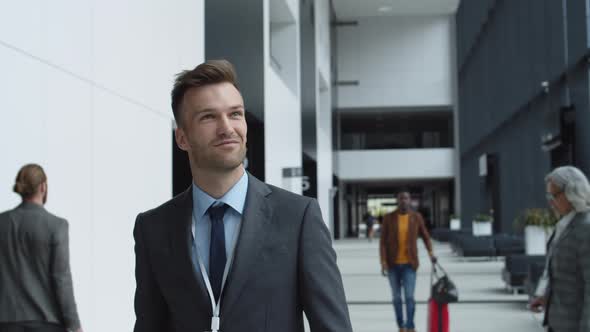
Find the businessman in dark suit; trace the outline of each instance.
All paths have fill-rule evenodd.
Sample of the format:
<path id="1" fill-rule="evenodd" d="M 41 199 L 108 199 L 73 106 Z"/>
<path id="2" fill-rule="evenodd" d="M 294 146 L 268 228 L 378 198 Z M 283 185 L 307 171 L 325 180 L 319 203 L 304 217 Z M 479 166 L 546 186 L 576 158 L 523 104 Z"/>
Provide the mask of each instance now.
<path id="1" fill-rule="evenodd" d="M 240 332 L 299 332 L 304 330 L 303 311 L 307 317 L 312 331 L 349 332 L 351 328 L 343 287 L 329 233 L 322 220 L 319 207 L 316 201 L 263 183 L 247 173 L 242 164 L 245 156 L 247 127 L 243 99 L 238 89 L 233 66 L 226 60 L 209 61 L 178 75 L 172 93 L 172 107 L 178 127 L 175 132 L 177 145 L 188 154 L 194 183 L 183 193 L 154 209 L 140 214 L 137 218 L 134 231 L 136 259 L 135 332 L 182 332 L 205 331 Z"/>
<path id="2" fill-rule="evenodd" d="M 0 332 L 39 332 L 82 331 L 76 308 L 69 263 L 68 226 L 67 220 L 54 216 L 43 208 L 47 198 L 47 178 L 40 165 L 30 164 L 22 167 L 17 176 L 14 191 L 21 195 L 22 203 L 14 209 L 0 214 Z"/>

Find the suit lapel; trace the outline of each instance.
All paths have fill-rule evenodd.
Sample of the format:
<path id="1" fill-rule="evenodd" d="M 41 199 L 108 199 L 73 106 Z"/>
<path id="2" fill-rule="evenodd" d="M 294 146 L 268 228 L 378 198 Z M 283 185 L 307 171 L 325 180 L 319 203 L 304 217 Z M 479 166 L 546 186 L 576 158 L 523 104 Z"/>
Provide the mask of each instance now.
<path id="1" fill-rule="evenodd" d="M 411 211 L 410 210 L 408 220 L 409 218 L 409 228 L 410 232 L 408 232 L 408 242 L 413 244 L 412 241 L 416 238 L 417 240 L 418 228 L 418 224 L 416 215 L 417 214 Z"/>
<path id="2" fill-rule="evenodd" d="M 249 182 L 243 217 L 242 218 L 239 236 L 234 252 L 234 257 L 223 294 L 221 309 L 223 315 L 227 315 L 236 303 L 243 289 L 246 285 L 249 279 L 255 271 L 253 267 L 259 259 L 259 254 L 267 234 L 268 227 L 272 218 L 272 210 L 267 197 L 271 192 L 269 187 L 254 177 L 249 174 Z"/>
<path id="3" fill-rule="evenodd" d="M 399 212 L 395 210 L 391 216 L 390 222 L 391 226 L 391 230 L 389 233 L 390 239 L 389 239 L 392 250 L 394 256 L 390 258 L 394 262 L 395 262 L 398 249 L 399 245 L 398 240 L 399 242 Z"/>
<path id="4" fill-rule="evenodd" d="M 546 252 L 549 252 L 550 249 L 549 249 L 552 245 L 553 241 L 555 237 L 556 232 L 555 229 L 554 229 L 551 234 L 548 241 L 547 240 L 546 248 Z"/>
<path id="5" fill-rule="evenodd" d="M 554 257 L 556 251 L 564 241 L 563 241 L 575 228 L 578 223 L 579 219 L 583 218 L 581 214 L 577 213 L 560 235 L 559 237 L 555 237 L 555 230 L 551 238 L 548 246 L 549 262 L 549 266 L 551 266 L 553 257 Z"/>
<path id="6" fill-rule="evenodd" d="M 197 262 L 193 249 L 192 228 L 192 214 L 193 210 L 192 191 L 192 185 L 178 197 L 178 205 L 174 210 L 177 214 L 170 219 L 174 226 L 171 237 L 173 248 L 173 253 L 177 256 L 180 261 L 179 267 L 181 275 L 187 277 L 188 285 L 188 289 L 200 306 L 204 306 L 208 309 L 208 313 L 212 312 L 208 293 L 202 277 L 196 270 Z"/>
<path id="7" fill-rule="evenodd" d="M 558 246 L 559 244 L 562 240 L 568 236 L 578 223 L 578 219 L 582 218 L 582 214 L 577 213 L 560 235 L 559 238 L 553 238 L 553 241 L 555 241 Z"/>

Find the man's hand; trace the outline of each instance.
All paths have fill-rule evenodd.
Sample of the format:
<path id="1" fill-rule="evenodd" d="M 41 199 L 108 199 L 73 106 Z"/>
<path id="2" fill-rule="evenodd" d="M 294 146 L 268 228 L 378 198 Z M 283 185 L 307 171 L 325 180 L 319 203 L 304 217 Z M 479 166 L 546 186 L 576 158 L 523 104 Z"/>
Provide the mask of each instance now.
<path id="1" fill-rule="evenodd" d="M 429 251 L 428 254 L 429 257 L 430 255 L 430 261 L 433 263 L 431 264 L 436 264 L 437 260 L 438 261 L 432 252 L 433 251 Z"/>
<path id="2" fill-rule="evenodd" d="M 381 266 L 381 272 L 383 276 L 387 276 L 388 274 L 388 268 L 386 263 L 382 263 Z"/>
<path id="3" fill-rule="evenodd" d="M 532 312 L 539 313 L 543 312 L 545 310 L 546 302 L 546 298 L 544 297 L 536 297 L 531 300 L 529 304 L 529 308 Z"/>

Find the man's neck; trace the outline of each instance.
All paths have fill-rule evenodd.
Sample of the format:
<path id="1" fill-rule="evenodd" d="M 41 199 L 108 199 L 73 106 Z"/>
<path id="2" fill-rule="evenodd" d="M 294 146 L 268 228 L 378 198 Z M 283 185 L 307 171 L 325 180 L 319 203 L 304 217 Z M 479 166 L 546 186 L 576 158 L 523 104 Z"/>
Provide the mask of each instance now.
<path id="1" fill-rule="evenodd" d="M 403 215 L 408 214 L 409 210 L 405 209 L 407 210 L 404 210 L 400 209 L 400 214 L 405 214 Z"/>
<path id="2" fill-rule="evenodd" d="M 23 203 L 30 203 L 35 204 L 41 206 L 43 206 L 44 205 L 42 196 L 41 197 L 36 196 L 31 198 L 25 199 L 23 199 Z"/>
<path id="3" fill-rule="evenodd" d="M 193 169 L 193 181 L 198 187 L 213 198 L 218 199 L 225 195 L 241 178 L 245 171 L 242 165 L 233 170 L 224 172 L 214 171 L 199 169 Z"/>

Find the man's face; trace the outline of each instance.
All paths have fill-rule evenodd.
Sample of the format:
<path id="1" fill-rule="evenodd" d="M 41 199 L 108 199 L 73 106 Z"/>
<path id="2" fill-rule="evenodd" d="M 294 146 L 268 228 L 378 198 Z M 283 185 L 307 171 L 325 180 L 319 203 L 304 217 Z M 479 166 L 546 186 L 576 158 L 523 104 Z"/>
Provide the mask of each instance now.
<path id="1" fill-rule="evenodd" d="M 185 93 L 181 106 L 181 123 L 175 132 L 177 144 L 183 150 L 188 152 L 193 162 L 197 168 L 213 171 L 232 171 L 241 165 L 246 155 L 247 125 L 245 119 L 245 111 L 243 99 L 238 90 L 230 83 L 224 82 L 191 89 Z"/>
<path id="2" fill-rule="evenodd" d="M 405 212 L 409 210 L 411 199 L 410 194 L 407 192 L 401 192 L 400 194 L 399 192 L 397 199 L 398 199 L 398 203 L 399 209 L 403 212 Z"/>
<path id="3" fill-rule="evenodd" d="M 559 215 L 563 216 L 569 213 L 573 208 L 571 204 L 568 200 L 563 190 L 562 190 L 552 182 L 549 181 L 546 186 L 546 192 L 549 204 Z"/>

